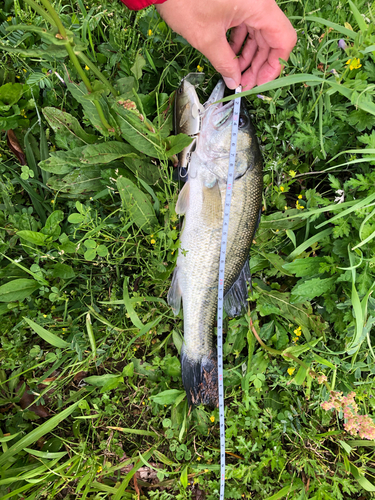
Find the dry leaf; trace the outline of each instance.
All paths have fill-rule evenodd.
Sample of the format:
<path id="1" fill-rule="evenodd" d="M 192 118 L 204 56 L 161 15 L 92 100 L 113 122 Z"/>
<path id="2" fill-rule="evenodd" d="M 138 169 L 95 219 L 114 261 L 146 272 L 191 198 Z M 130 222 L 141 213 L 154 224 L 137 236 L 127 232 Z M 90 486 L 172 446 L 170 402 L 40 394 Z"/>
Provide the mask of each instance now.
<path id="1" fill-rule="evenodd" d="M 8 130 L 7 133 L 7 143 L 9 148 L 17 158 L 22 166 L 27 164 L 24 153 L 13 130 Z"/>

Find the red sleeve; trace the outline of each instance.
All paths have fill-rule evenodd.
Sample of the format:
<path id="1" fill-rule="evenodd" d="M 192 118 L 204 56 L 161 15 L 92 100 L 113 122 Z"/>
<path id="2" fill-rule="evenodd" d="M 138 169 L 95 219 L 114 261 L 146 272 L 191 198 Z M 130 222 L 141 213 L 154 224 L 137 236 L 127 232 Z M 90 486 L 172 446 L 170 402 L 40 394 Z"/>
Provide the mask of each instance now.
<path id="1" fill-rule="evenodd" d="M 167 0 L 121 0 L 129 9 L 134 10 L 140 10 L 154 4 L 160 4 L 165 2 Z"/>

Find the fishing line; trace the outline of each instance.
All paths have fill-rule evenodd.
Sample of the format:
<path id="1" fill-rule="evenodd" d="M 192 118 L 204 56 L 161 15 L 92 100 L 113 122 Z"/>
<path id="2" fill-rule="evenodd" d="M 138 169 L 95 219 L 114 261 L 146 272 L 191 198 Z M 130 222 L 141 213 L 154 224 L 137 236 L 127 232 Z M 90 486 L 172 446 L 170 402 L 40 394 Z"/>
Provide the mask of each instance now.
<path id="1" fill-rule="evenodd" d="M 224 405 L 223 361 L 223 313 L 224 291 L 225 262 L 228 232 L 232 191 L 234 179 L 235 162 L 240 110 L 241 97 L 234 99 L 233 116 L 229 161 L 229 165 L 224 210 L 222 234 L 220 252 L 219 273 L 217 323 L 217 348 L 218 370 L 219 415 L 220 437 L 220 494 L 219 499 L 224 500 L 225 482 L 225 428 Z M 240 85 L 235 91 L 236 94 L 242 91 Z"/>

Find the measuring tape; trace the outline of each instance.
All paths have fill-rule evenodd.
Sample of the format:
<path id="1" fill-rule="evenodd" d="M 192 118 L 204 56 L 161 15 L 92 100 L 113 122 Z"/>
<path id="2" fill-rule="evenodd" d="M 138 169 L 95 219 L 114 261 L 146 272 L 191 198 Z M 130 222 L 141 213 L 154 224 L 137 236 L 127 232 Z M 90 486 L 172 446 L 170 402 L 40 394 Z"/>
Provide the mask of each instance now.
<path id="1" fill-rule="evenodd" d="M 228 232 L 233 183 L 234 183 L 234 176 L 238 129 L 239 123 L 241 97 L 234 99 L 233 118 L 230 151 L 226 194 L 225 199 L 223 223 L 220 253 L 218 296 L 217 334 L 218 381 L 219 405 L 220 443 L 220 500 L 224 500 L 225 480 L 225 428 L 224 405 L 223 361 L 223 313 L 224 291 L 225 262 Z M 235 92 L 236 94 L 242 91 L 240 85 Z"/>

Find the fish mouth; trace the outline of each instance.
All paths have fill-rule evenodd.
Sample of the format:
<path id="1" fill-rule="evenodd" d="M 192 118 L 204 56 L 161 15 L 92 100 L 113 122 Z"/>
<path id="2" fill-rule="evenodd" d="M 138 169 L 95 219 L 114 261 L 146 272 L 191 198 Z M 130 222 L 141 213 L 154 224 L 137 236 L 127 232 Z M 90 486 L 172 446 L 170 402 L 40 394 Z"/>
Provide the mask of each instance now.
<path id="1" fill-rule="evenodd" d="M 215 118 L 213 118 L 215 128 L 220 128 L 227 120 L 231 118 L 234 101 L 230 101 L 225 104 L 221 102 L 214 105 L 217 101 L 223 98 L 226 86 L 222 78 L 216 85 L 211 94 L 209 98 L 204 105 L 205 111 L 205 115 L 210 115 Z"/>
<path id="2" fill-rule="evenodd" d="M 226 86 L 223 79 L 220 79 L 213 90 L 209 98 L 203 106 L 207 109 L 215 102 L 223 98 Z"/>

